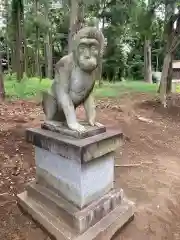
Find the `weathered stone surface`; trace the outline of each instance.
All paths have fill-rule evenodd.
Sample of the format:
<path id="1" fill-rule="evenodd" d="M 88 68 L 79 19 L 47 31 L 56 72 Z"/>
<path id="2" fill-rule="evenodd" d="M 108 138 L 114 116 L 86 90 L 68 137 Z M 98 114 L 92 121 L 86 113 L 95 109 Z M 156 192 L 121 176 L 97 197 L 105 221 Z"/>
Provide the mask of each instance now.
<path id="1" fill-rule="evenodd" d="M 111 193 L 106 199 L 102 199 L 94 203 L 81 211 L 78 212 L 78 210 L 72 206 L 70 207 L 68 203 L 61 199 L 60 201 L 55 197 L 49 194 L 44 193 L 44 195 L 38 191 L 40 190 L 31 188 L 29 193 L 26 191 L 18 196 L 18 201 L 25 211 L 27 211 L 32 217 L 35 220 L 41 225 L 53 236 L 58 240 L 110 240 L 112 236 L 132 218 L 134 214 L 134 204 L 130 201 L 125 198 L 121 199 L 121 191 L 119 194 L 115 195 Z M 108 200 L 109 197 L 111 198 L 111 194 L 112 194 L 112 198 Z M 112 207 L 111 211 L 108 210 Z M 108 207 L 110 202 L 110 208 Z"/>
<path id="2" fill-rule="evenodd" d="M 42 204 L 47 206 L 50 210 L 52 214 L 58 217 L 59 216 L 63 217 L 64 221 L 73 228 L 80 233 L 82 233 L 90 227 L 97 223 L 99 221 L 118 206 L 118 205 L 122 203 L 124 198 L 124 194 L 122 189 L 113 190 L 103 196 L 86 207 L 82 209 L 77 208 L 62 197 L 57 195 L 53 192 L 48 189 L 43 187 L 40 184 L 30 183 L 27 189 L 28 196 L 33 199 Z"/>
<path id="3" fill-rule="evenodd" d="M 99 125 L 98 127 L 96 126 L 90 126 L 87 122 L 83 121 L 79 121 L 80 124 L 85 127 L 85 131 L 83 132 L 78 132 L 74 130 L 69 129 L 66 123 L 64 123 L 56 121 L 46 121 L 41 125 L 42 129 L 51 130 L 49 131 L 57 132 L 63 135 L 74 137 L 80 139 L 81 139 L 93 136 L 101 133 L 106 132 L 106 128 L 102 125 L 101 127 L 99 123 Z"/>
<path id="4" fill-rule="evenodd" d="M 81 103 L 84 107 L 88 123 L 93 127 L 96 123 L 96 106 L 94 101 L 93 90 L 97 76 L 98 69 L 101 67 L 101 59 L 104 47 L 104 37 L 101 31 L 94 27 L 85 27 L 80 30 L 73 38 L 73 48 L 72 52 L 65 56 L 61 58 L 58 62 L 55 67 L 55 78 L 48 92 L 43 92 L 43 109 L 47 120 L 53 120 L 57 121 L 62 122 L 66 121 L 69 128 L 77 132 L 83 132 L 87 129 L 77 121 L 76 114 L 76 109 Z"/>
<path id="5" fill-rule="evenodd" d="M 86 163 L 90 161 L 94 161 L 95 159 L 105 155 L 116 150 L 122 142 L 123 135 L 121 131 L 116 131 L 108 130 L 104 133 L 83 139 L 78 139 L 63 135 L 59 133 L 54 132 L 37 128 L 38 129 L 28 129 L 26 132 L 26 138 L 28 142 L 40 148 L 42 148 L 48 151 L 66 158 L 70 159 L 75 160 L 82 163 Z"/>
<path id="6" fill-rule="evenodd" d="M 93 201 L 97 199 L 109 191 L 113 187 L 114 173 L 114 156 L 112 153 L 104 155 L 103 157 L 98 158 L 94 161 L 83 164 L 74 160 L 67 159 L 56 154 L 51 153 L 46 150 L 36 147 L 35 148 L 35 157 L 37 181 L 40 184 L 54 190 L 55 192 L 63 195 L 67 199 L 76 205 L 81 208 Z"/>
<path id="7" fill-rule="evenodd" d="M 134 204 L 125 198 L 123 191 L 114 189 L 114 151 L 122 143 L 123 135 L 121 131 L 106 130 L 105 132 L 82 139 L 69 136 L 60 133 L 42 129 L 29 129 L 26 135 L 27 141 L 31 143 L 35 146 L 36 177 L 36 182 L 29 185 L 24 193 L 18 195 L 18 202 L 21 206 L 26 211 L 52 235 L 58 240 L 110 240 L 112 236 L 134 216 Z"/>

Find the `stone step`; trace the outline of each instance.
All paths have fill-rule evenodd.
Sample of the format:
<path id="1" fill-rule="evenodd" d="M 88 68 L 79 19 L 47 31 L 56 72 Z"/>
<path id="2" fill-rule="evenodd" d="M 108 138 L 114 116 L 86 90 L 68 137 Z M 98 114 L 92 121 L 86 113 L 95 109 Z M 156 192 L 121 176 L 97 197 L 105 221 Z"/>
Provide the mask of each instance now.
<path id="1" fill-rule="evenodd" d="M 62 217 L 66 223 L 67 222 L 71 227 L 74 227 L 74 222 L 76 219 L 75 213 L 78 211 L 78 208 L 71 204 L 62 197 L 55 194 L 51 191 L 46 188 L 35 183 L 32 183 L 27 186 L 27 191 L 29 198 L 30 198 L 43 205 L 50 209 L 51 213 L 57 217 L 62 216 Z"/>
<path id="2" fill-rule="evenodd" d="M 48 208 L 44 205 L 39 203 L 34 200 L 28 195 L 27 190 L 19 195 L 18 196 L 19 204 L 23 209 L 25 211 L 36 221 L 54 237 L 58 240 L 63 240 L 74 239 L 77 235 L 76 231 L 69 226 L 68 225 L 64 220 L 64 219 L 59 216 L 58 217 L 52 214 L 49 208 Z"/>
<path id="3" fill-rule="evenodd" d="M 50 233 L 57 240 L 110 240 L 114 234 L 122 228 L 126 224 L 133 219 L 134 215 L 134 204 L 130 201 L 125 199 L 125 200 L 112 211 L 94 225 L 86 230 L 85 232 L 79 234 L 65 222 L 62 216 L 53 215 L 48 207 L 32 198 L 27 194 L 27 190 L 17 196 L 18 198 L 18 202 L 23 209 L 31 215 L 31 217 Z"/>
<path id="4" fill-rule="evenodd" d="M 61 216 L 65 222 L 71 226 L 72 228 L 76 229 L 77 232 L 82 233 L 87 229 L 95 224 L 122 203 L 124 198 L 124 194 L 122 189 L 112 190 L 107 194 L 100 198 L 99 200 L 95 201 L 86 207 L 82 209 L 78 208 L 60 196 L 55 194 L 51 191 L 44 187 L 39 184 L 32 183 L 27 186 L 28 196 L 31 198 L 50 209 L 51 213 L 57 217 Z"/>

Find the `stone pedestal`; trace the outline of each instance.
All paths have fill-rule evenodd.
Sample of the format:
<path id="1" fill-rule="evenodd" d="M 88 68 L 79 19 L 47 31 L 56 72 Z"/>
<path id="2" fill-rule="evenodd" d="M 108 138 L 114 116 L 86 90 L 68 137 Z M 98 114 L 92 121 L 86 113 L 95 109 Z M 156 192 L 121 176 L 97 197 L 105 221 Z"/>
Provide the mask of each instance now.
<path id="1" fill-rule="evenodd" d="M 31 129 L 27 130 L 27 141 L 31 143 L 35 146 L 36 180 L 28 185 L 26 191 L 18 196 L 19 204 L 38 222 L 51 234 L 58 240 L 90 240 L 111 239 L 115 232 L 118 230 L 134 216 L 134 204 L 125 197 L 122 189 L 114 189 L 114 152 L 122 141 L 122 133 L 117 131 L 108 131 L 102 126 L 101 131 L 96 127 L 88 129 L 86 135 L 91 137 L 76 136 L 71 133 L 66 136 L 64 127 L 58 126 L 58 131 L 56 132 L 57 123 L 47 123 L 40 129 Z"/>

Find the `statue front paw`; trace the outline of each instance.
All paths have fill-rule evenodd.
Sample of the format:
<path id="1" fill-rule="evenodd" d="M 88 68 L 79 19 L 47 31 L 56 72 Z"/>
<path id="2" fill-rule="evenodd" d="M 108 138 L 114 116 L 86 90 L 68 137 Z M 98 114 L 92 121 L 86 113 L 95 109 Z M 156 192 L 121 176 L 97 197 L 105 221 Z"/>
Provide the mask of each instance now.
<path id="1" fill-rule="evenodd" d="M 76 131 L 81 133 L 86 131 L 86 128 L 82 125 L 78 123 L 74 123 L 72 124 L 68 124 L 68 126 L 71 130 Z"/>
<path id="2" fill-rule="evenodd" d="M 89 125 L 91 126 L 95 126 L 95 121 L 93 120 L 89 120 Z"/>
<path id="3" fill-rule="evenodd" d="M 97 122 L 96 121 L 95 126 L 100 127 L 98 128 L 105 126 L 102 124 Z"/>
<path id="4" fill-rule="evenodd" d="M 103 125 L 99 123 L 92 120 L 89 120 L 90 127 L 91 126 L 95 126 L 101 128 L 99 127 L 103 127 Z"/>

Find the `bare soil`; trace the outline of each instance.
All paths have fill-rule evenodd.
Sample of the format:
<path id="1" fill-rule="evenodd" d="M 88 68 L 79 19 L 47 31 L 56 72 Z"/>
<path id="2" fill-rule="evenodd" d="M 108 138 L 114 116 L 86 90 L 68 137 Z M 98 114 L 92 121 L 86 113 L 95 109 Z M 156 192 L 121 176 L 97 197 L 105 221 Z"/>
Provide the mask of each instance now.
<path id="1" fill-rule="evenodd" d="M 116 186 L 124 189 L 128 197 L 136 202 L 136 208 L 135 219 L 122 230 L 115 238 L 115 240 L 158 240 L 162 239 L 175 240 L 180 240 L 180 133 L 180 103 L 178 96 L 169 99 L 169 109 L 163 109 L 157 100 L 148 95 L 138 94 L 130 95 L 128 94 L 121 99 L 102 99 L 98 101 L 98 121 L 112 128 L 121 128 L 125 136 L 125 143 L 123 147 L 118 149 L 116 154 L 115 181 Z M 0 239 L 5 240 L 50 240 L 47 234 L 40 229 L 31 219 L 24 215 L 17 206 L 16 195 L 24 190 L 27 182 L 31 181 L 35 177 L 34 156 L 33 147 L 25 142 L 24 135 L 26 127 L 38 127 L 43 119 L 43 115 L 40 106 L 34 102 L 28 102 L 18 101 L 16 102 L 5 102 L 0 105 Z M 77 110 L 80 117 L 85 115 L 81 108 Z"/>

